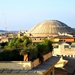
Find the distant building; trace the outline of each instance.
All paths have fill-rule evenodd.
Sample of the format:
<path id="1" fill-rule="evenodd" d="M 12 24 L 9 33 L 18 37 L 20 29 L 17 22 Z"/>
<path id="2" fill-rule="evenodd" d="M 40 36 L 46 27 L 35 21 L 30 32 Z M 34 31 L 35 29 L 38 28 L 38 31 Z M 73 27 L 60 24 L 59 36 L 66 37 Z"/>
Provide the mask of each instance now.
<path id="1" fill-rule="evenodd" d="M 4 37 L 2 38 L 0 38 L 0 43 L 7 42 L 11 40 L 13 38 Z"/>
<path id="2" fill-rule="evenodd" d="M 20 30 L 17 35 L 18 38 L 21 38 L 26 34 L 27 30 Z"/>
<path id="3" fill-rule="evenodd" d="M 58 36 L 57 36 L 53 38 L 53 42 L 61 42 L 59 41 L 63 42 L 61 41 L 70 42 L 74 42 L 75 41 L 75 37 L 72 36 L 74 35 L 67 36 L 69 35 L 63 35 L 65 36 L 61 35 L 60 35 Z"/>
<path id="4" fill-rule="evenodd" d="M 32 34 L 32 36 L 38 36 L 38 37 L 42 35 L 42 36 L 46 37 L 51 36 L 58 36 L 60 32 L 60 34 L 62 34 L 66 33 L 71 34 L 75 34 L 74 30 L 70 27 L 65 24 L 64 23 L 57 20 L 48 20 L 44 21 L 40 23 L 39 23 L 28 31 L 28 33 Z"/>
<path id="5" fill-rule="evenodd" d="M 62 40 L 73 42 L 75 39 L 74 35 L 75 37 L 75 32 L 72 28 L 60 21 L 56 20 L 48 20 L 41 22 L 36 25 L 27 32 L 26 31 L 24 35 L 26 35 L 31 38 L 33 42 L 40 42 L 46 38 L 51 39 L 49 40 L 55 41 L 55 39 L 58 39 L 58 43 L 61 39 Z"/>
<path id="6" fill-rule="evenodd" d="M 14 32 L 1 32 L 0 35 L 0 43 L 5 42 L 7 42 L 14 37 L 16 37 L 16 33 Z"/>
<path id="7" fill-rule="evenodd" d="M 70 44 L 66 42 L 62 42 L 62 43 L 55 44 L 54 47 L 53 51 L 53 55 L 57 55 L 70 57 L 75 58 L 75 43 L 70 43 Z"/>

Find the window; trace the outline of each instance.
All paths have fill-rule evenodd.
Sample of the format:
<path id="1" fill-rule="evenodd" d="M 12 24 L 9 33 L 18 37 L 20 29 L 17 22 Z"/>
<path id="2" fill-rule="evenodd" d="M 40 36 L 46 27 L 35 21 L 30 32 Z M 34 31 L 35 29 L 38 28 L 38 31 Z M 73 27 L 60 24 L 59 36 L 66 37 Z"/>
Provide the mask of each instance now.
<path id="1" fill-rule="evenodd" d="M 59 48 L 58 44 L 57 46 L 54 46 L 54 48 Z"/>
<path id="2" fill-rule="evenodd" d="M 71 48 L 75 48 L 75 45 L 71 45 Z"/>
<path id="3" fill-rule="evenodd" d="M 64 48 L 69 48 L 69 46 L 67 45 L 65 45 Z"/>

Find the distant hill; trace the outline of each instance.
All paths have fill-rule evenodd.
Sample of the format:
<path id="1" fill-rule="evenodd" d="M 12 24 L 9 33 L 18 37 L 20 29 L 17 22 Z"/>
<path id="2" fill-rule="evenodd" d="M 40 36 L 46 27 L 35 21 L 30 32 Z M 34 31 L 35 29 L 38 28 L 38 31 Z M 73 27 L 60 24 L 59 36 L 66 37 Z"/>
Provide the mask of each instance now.
<path id="1" fill-rule="evenodd" d="M 75 28 L 71 28 L 74 30 L 75 30 Z"/>
<path id="2" fill-rule="evenodd" d="M 5 32 L 5 30 L 0 30 L 0 32 Z"/>
<path id="3" fill-rule="evenodd" d="M 6 31 L 9 32 L 13 32 L 17 33 L 19 31 Z M 4 30 L 0 30 L 0 32 L 7 32 Z"/>

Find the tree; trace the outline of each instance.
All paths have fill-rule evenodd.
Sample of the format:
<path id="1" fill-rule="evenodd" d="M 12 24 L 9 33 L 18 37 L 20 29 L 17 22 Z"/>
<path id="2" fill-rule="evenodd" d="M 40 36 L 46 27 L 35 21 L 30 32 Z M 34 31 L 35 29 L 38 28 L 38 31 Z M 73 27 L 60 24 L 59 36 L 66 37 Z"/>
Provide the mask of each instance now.
<path id="1" fill-rule="evenodd" d="M 29 44 L 33 43 L 32 42 L 27 36 L 23 36 L 22 41 L 23 39 L 23 45 L 26 46 Z"/>
<path id="2" fill-rule="evenodd" d="M 46 44 L 42 43 L 39 43 L 37 46 L 38 50 L 41 54 L 45 54 L 47 49 L 47 48 Z"/>
<path id="3" fill-rule="evenodd" d="M 8 50 L 12 50 L 23 47 L 19 45 L 23 44 L 21 43 L 23 42 L 22 39 L 18 38 L 14 38 L 12 39 L 8 42 L 9 43 L 5 45 L 5 49 Z"/>
<path id="4" fill-rule="evenodd" d="M 37 47 L 38 47 L 38 51 L 39 51 L 43 54 L 45 54 L 49 52 L 52 52 L 53 50 L 52 42 L 50 40 L 46 39 L 45 40 L 38 44 Z"/>
<path id="5" fill-rule="evenodd" d="M 0 61 L 19 61 L 23 60 L 23 56 L 21 56 L 17 50 L 12 50 L 14 51 L 9 50 L 5 50 L 1 52 L 0 53 Z"/>
<path id="6" fill-rule="evenodd" d="M 32 61 L 37 58 L 38 54 L 37 56 L 38 51 L 36 46 L 31 44 L 29 44 L 29 45 L 23 48 L 23 50 L 21 50 L 20 54 L 22 55 L 30 53 L 29 54 L 29 59 Z"/>
<path id="7" fill-rule="evenodd" d="M 43 61 L 43 55 L 49 52 L 52 52 L 53 50 L 52 42 L 50 40 L 46 39 L 40 43 L 38 44 L 32 44 L 32 41 L 26 36 L 22 37 L 24 38 L 14 38 L 9 41 L 6 45 L 5 44 L 2 46 L 6 46 L 4 48 L 4 50 L 0 52 L 0 60 L 9 60 L 7 61 L 16 60 L 22 60 L 23 59 L 23 55 L 26 54 L 30 55 L 29 56 L 29 59 L 32 61 L 37 58 L 39 58 L 42 63 Z"/>
<path id="8" fill-rule="evenodd" d="M 52 52 L 53 50 L 52 42 L 48 39 L 46 39 L 41 43 L 45 43 L 43 44 L 47 45 L 48 52 Z"/>
<path id="9" fill-rule="evenodd" d="M 44 60 L 43 57 L 43 55 L 49 52 L 52 52 L 53 50 L 52 42 L 50 40 L 46 39 L 45 40 L 38 44 L 37 45 L 38 53 L 38 57 L 40 61 L 41 64 Z"/>
<path id="10" fill-rule="evenodd" d="M 19 48 L 20 44 L 23 43 L 22 39 L 18 38 L 15 40 L 14 46 L 17 48 Z"/>

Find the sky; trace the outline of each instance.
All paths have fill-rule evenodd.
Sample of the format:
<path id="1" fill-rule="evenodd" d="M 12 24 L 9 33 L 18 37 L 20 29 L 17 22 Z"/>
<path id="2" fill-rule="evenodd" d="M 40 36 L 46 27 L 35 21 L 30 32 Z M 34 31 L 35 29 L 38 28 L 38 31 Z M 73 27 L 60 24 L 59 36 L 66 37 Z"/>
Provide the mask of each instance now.
<path id="1" fill-rule="evenodd" d="M 40 22 L 42 22 L 46 20 L 58 20 L 65 23 L 66 24 L 72 28 L 75 28 L 75 0 L 0 0 L 0 30 L 5 30 L 5 29 L 9 31 L 13 31 L 13 30 L 17 31 L 22 30 L 28 30 L 30 29 Z"/>

